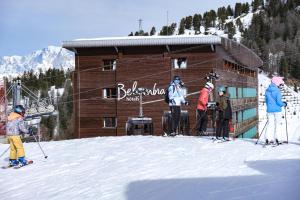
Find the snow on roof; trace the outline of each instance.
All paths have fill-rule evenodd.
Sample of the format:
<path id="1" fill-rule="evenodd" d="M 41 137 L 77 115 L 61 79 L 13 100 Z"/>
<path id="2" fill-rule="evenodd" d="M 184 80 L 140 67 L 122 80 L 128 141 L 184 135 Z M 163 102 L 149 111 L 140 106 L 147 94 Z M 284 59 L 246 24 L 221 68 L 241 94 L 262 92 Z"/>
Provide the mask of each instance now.
<path id="1" fill-rule="evenodd" d="M 188 35 L 190 36 L 182 35 L 176 35 L 174 36 L 139 36 L 117 37 L 100 38 L 82 39 L 78 39 L 71 41 L 64 41 L 62 46 L 65 48 L 74 48 L 97 47 L 109 47 L 130 46 L 147 46 L 170 45 L 175 45 L 198 44 L 221 44 L 221 37 L 217 36 L 197 35 Z"/>

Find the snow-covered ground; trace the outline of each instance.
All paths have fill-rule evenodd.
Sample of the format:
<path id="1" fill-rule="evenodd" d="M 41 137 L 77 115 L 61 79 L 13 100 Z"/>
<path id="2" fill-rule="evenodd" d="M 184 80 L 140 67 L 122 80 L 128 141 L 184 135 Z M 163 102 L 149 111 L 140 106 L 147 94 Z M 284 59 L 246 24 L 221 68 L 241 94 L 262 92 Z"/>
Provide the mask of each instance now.
<path id="1" fill-rule="evenodd" d="M 271 147 L 264 148 L 260 145 L 255 145 L 255 140 L 238 140 L 222 143 L 213 143 L 210 138 L 188 137 L 180 136 L 176 138 L 148 136 L 127 136 L 123 137 L 107 137 L 40 143 L 49 157 L 45 159 L 36 143 L 25 143 L 27 157 L 34 160 L 34 164 L 20 169 L 0 169 L 0 194 L 1 200 L 25 200 L 32 199 L 45 200 L 86 199 L 117 200 L 194 200 L 245 199 L 249 200 L 258 199 L 264 200 L 271 199 L 300 200 L 299 190 L 300 184 L 300 142 L 293 142 L 276 147 Z M 0 159 L 0 165 L 6 165 L 8 158 L 8 153 Z M 0 153 L 6 150 L 8 145 L 0 144 Z"/>
<path id="2" fill-rule="evenodd" d="M 28 159 L 34 160 L 34 164 L 20 169 L 0 169 L 0 194 L 1 200 L 25 200 L 32 199 L 45 200 L 86 199 L 117 200 L 181 200 L 185 199 L 192 200 L 231 200 L 236 199 L 251 200 L 255 199 L 264 200 L 268 199 L 277 200 L 299 200 L 300 174 L 300 142 L 298 137 L 300 133 L 299 116 L 288 111 L 289 143 L 274 147 L 263 148 L 260 143 L 255 145 L 256 139 L 237 139 L 233 141 L 222 143 L 213 143 L 210 138 L 185 136 L 180 136 L 173 138 L 166 137 L 146 136 L 103 137 L 62 141 L 42 142 L 41 144 L 49 159 L 45 159 L 37 143 L 24 143 Z M 262 103 L 264 91 L 270 81 L 265 74 L 259 74 L 259 81 L 260 87 L 259 93 L 260 99 Z M 4 153 L 9 144 L 0 144 L 0 166 L 8 165 L 8 152 Z M 259 112 L 260 116 L 260 129 L 265 122 L 265 106 L 260 102 Z M 299 95 L 290 90 L 286 99 Z M 290 110 L 299 108 L 294 106 L 290 103 Z"/>

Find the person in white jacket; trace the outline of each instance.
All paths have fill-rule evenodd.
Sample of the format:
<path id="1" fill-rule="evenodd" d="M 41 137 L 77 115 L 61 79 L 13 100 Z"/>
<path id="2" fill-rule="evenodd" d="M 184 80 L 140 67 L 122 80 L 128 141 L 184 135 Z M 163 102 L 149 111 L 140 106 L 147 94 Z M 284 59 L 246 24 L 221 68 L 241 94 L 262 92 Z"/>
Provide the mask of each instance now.
<path id="1" fill-rule="evenodd" d="M 176 135 L 176 131 L 178 127 L 180 119 L 181 111 L 181 105 L 183 104 L 188 105 L 188 102 L 185 100 L 182 89 L 182 82 L 179 76 L 174 76 L 172 82 L 168 88 L 169 101 L 169 105 L 171 112 L 172 121 L 171 136 L 175 136 Z"/>

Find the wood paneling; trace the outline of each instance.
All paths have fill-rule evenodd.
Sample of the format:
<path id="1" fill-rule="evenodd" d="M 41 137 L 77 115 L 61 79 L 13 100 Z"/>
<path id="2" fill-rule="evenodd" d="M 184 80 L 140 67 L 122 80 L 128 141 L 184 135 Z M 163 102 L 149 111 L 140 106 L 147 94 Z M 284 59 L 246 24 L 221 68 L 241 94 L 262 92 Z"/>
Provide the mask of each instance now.
<path id="1" fill-rule="evenodd" d="M 191 48 L 187 46 L 169 46 L 170 53 L 165 46 L 149 47 L 126 47 L 118 48 L 118 54 L 114 48 L 93 48 L 79 49 L 76 59 L 76 70 L 73 77 L 74 89 L 74 93 L 75 131 L 79 137 L 88 137 L 114 135 L 126 135 L 125 128 L 125 124 L 129 117 L 137 117 L 139 114 L 139 102 L 136 101 L 130 102 L 125 99 L 118 101 L 115 99 L 102 99 L 102 89 L 109 87 L 117 87 L 117 84 L 124 84 L 126 89 L 132 88 L 134 81 L 137 81 L 137 87 L 142 87 L 152 89 L 155 83 L 157 88 L 165 89 L 171 81 L 174 75 L 179 75 L 188 89 L 188 93 L 197 92 L 204 86 L 206 81 L 204 78 L 210 71 L 214 70 L 221 74 L 221 79 L 214 84 L 222 84 L 242 86 L 253 85 L 257 79 L 240 75 L 232 72 L 223 70 L 223 58 L 231 56 L 222 46 L 215 46 L 215 52 L 213 52 L 210 45 L 190 46 Z M 154 135 L 162 135 L 162 116 L 165 111 L 169 110 L 169 106 L 163 101 L 150 104 L 143 105 L 144 116 L 152 118 L 154 125 Z M 198 94 L 187 97 L 191 106 L 183 106 L 181 110 L 188 110 L 189 114 L 191 128 L 195 127 L 196 113 L 196 107 L 198 98 Z M 101 71 L 102 59 L 117 59 L 117 67 L 115 71 Z M 172 69 L 171 64 L 171 58 L 187 57 L 187 69 Z M 106 116 L 117 117 L 117 128 L 108 129 L 102 127 L 103 123 L 102 118 Z M 157 95 L 155 96 L 143 96 L 143 101 L 145 102 L 154 100 L 163 99 L 165 95 Z M 99 67 L 99 69 L 88 70 Z M 81 71 L 79 77 L 78 70 Z"/>

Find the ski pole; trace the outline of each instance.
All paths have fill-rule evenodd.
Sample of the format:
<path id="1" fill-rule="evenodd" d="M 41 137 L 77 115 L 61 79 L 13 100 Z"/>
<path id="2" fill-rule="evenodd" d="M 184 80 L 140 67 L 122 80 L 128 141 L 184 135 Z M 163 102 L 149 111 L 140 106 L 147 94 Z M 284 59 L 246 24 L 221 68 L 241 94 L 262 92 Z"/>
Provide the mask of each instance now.
<path id="1" fill-rule="evenodd" d="M 266 122 L 264 127 L 259 136 L 255 144 L 257 144 L 260 138 L 263 133 L 263 132 L 266 127 L 268 123 L 268 119 L 267 122 Z"/>
<path id="2" fill-rule="evenodd" d="M 287 143 L 288 145 L 288 134 L 287 123 L 287 119 L 286 115 L 287 117 L 286 112 L 286 106 L 285 109 L 285 117 L 286 127 L 286 131 Z"/>
<path id="3" fill-rule="evenodd" d="M 38 145 L 40 149 L 44 155 L 44 158 L 47 159 L 48 157 L 43 150 L 40 144 L 34 134 L 33 135 L 33 136 Z"/>
<path id="4" fill-rule="evenodd" d="M 0 156 L 0 158 L 8 151 L 10 147 L 8 147 Z"/>

